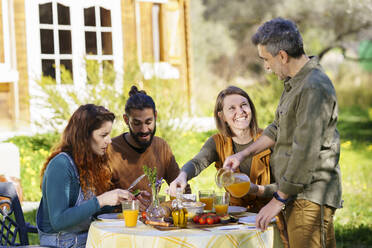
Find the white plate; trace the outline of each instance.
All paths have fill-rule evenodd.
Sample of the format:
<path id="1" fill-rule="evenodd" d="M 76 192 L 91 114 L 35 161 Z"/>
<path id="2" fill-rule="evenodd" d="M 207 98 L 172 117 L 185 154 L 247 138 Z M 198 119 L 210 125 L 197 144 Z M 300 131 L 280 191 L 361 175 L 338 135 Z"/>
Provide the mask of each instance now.
<path id="1" fill-rule="evenodd" d="M 107 214 L 102 214 L 97 216 L 98 219 L 101 220 L 123 220 L 119 218 L 118 219 L 118 214 L 120 213 L 105 213 Z"/>
<path id="2" fill-rule="evenodd" d="M 257 214 L 252 214 L 254 215 L 251 215 L 239 218 L 239 219 L 238 223 L 251 224 L 255 224 L 256 220 L 256 218 Z M 276 219 L 274 218 L 269 222 L 272 223 L 276 221 Z"/>
<path id="3" fill-rule="evenodd" d="M 228 209 L 228 213 L 231 214 L 239 214 L 247 211 L 247 209 L 243 207 L 239 206 L 229 206 Z"/>

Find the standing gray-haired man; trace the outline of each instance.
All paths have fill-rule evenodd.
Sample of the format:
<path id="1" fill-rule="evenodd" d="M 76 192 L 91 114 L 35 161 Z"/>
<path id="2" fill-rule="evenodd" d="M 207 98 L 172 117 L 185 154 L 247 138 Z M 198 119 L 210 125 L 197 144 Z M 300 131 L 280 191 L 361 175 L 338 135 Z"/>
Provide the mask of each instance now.
<path id="1" fill-rule="evenodd" d="M 255 142 L 244 150 L 227 158 L 224 164 L 224 168 L 236 169 L 246 156 L 257 153 L 270 147 L 275 148 L 270 161 L 277 187 L 274 197 L 259 213 L 256 220 L 256 226 L 261 229 L 266 229 L 271 219 L 284 209 L 290 247 L 336 247 L 333 223 L 333 218 L 336 208 L 341 207 L 341 179 L 340 168 L 338 164 L 340 152 L 339 134 L 336 127 L 338 114 L 336 94 L 332 83 L 323 70 L 316 57 L 308 57 L 304 52 L 302 38 L 296 26 L 292 21 L 280 18 L 276 18 L 263 24 L 252 37 L 252 42 L 257 46 L 259 55 L 264 60 L 264 68 L 274 73 L 284 82 L 284 89 L 276 111 L 275 120 L 264 131 L 263 135 Z"/>

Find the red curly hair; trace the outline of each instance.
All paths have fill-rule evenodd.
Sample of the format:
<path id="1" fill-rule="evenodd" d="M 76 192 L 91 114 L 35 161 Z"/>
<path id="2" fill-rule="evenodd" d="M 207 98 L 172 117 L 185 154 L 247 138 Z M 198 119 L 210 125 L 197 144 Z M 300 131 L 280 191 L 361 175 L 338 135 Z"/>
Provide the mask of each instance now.
<path id="1" fill-rule="evenodd" d="M 107 154 L 101 155 L 96 154 L 90 145 L 93 131 L 99 129 L 107 121 L 113 122 L 115 118 L 114 114 L 103 107 L 92 104 L 86 104 L 79 107 L 70 118 L 59 143 L 52 149 L 52 153 L 47 159 L 41 171 L 41 178 L 43 178 L 44 173 L 50 161 L 57 155 L 62 152 L 66 152 L 72 156 L 78 170 L 81 186 L 85 196 L 87 195 L 88 190 L 98 195 L 108 191 L 112 185 L 111 181 L 112 173 L 108 165 L 108 158 Z"/>

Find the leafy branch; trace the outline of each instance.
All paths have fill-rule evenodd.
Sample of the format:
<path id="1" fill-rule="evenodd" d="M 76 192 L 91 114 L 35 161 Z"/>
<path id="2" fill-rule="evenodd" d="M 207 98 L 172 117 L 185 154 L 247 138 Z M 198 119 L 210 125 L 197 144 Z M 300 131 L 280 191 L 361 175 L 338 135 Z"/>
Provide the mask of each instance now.
<path id="1" fill-rule="evenodd" d="M 158 190 L 162 184 L 163 182 L 163 178 L 159 178 L 161 179 L 157 180 L 157 169 L 156 167 L 152 169 L 145 165 L 143 167 L 144 174 L 147 176 L 150 183 L 149 187 L 156 189 L 154 190 Z"/>
<path id="2" fill-rule="evenodd" d="M 145 174 L 148 178 L 149 181 L 151 185 L 155 185 L 156 184 L 157 176 L 157 171 L 156 167 L 153 169 L 149 168 L 148 166 L 144 165 L 143 168 L 143 170 Z"/>

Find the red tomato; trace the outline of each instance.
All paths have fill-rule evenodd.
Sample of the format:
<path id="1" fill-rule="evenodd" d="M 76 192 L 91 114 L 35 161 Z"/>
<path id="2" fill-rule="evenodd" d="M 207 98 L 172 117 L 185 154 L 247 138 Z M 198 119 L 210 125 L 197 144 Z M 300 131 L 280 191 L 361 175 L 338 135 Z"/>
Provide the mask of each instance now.
<path id="1" fill-rule="evenodd" d="M 199 218 L 201 218 L 197 215 L 196 214 L 193 218 L 193 222 L 196 223 L 200 222 L 199 221 Z"/>
<path id="2" fill-rule="evenodd" d="M 141 214 L 141 215 L 143 219 L 147 219 L 147 215 L 145 211 L 144 210 Z"/>
<path id="3" fill-rule="evenodd" d="M 206 222 L 210 225 L 214 224 L 214 218 L 212 217 L 208 217 L 206 220 Z"/>
<path id="4" fill-rule="evenodd" d="M 214 219 L 214 223 L 220 223 L 220 217 L 219 216 L 215 216 Z"/>
<path id="5" fill-rule="evenodd" d="M 200 218 L 199 220 L 199 224 L 205 225 L 204 224 L 206 223 L 206 219 L 204 218 Z"/>

